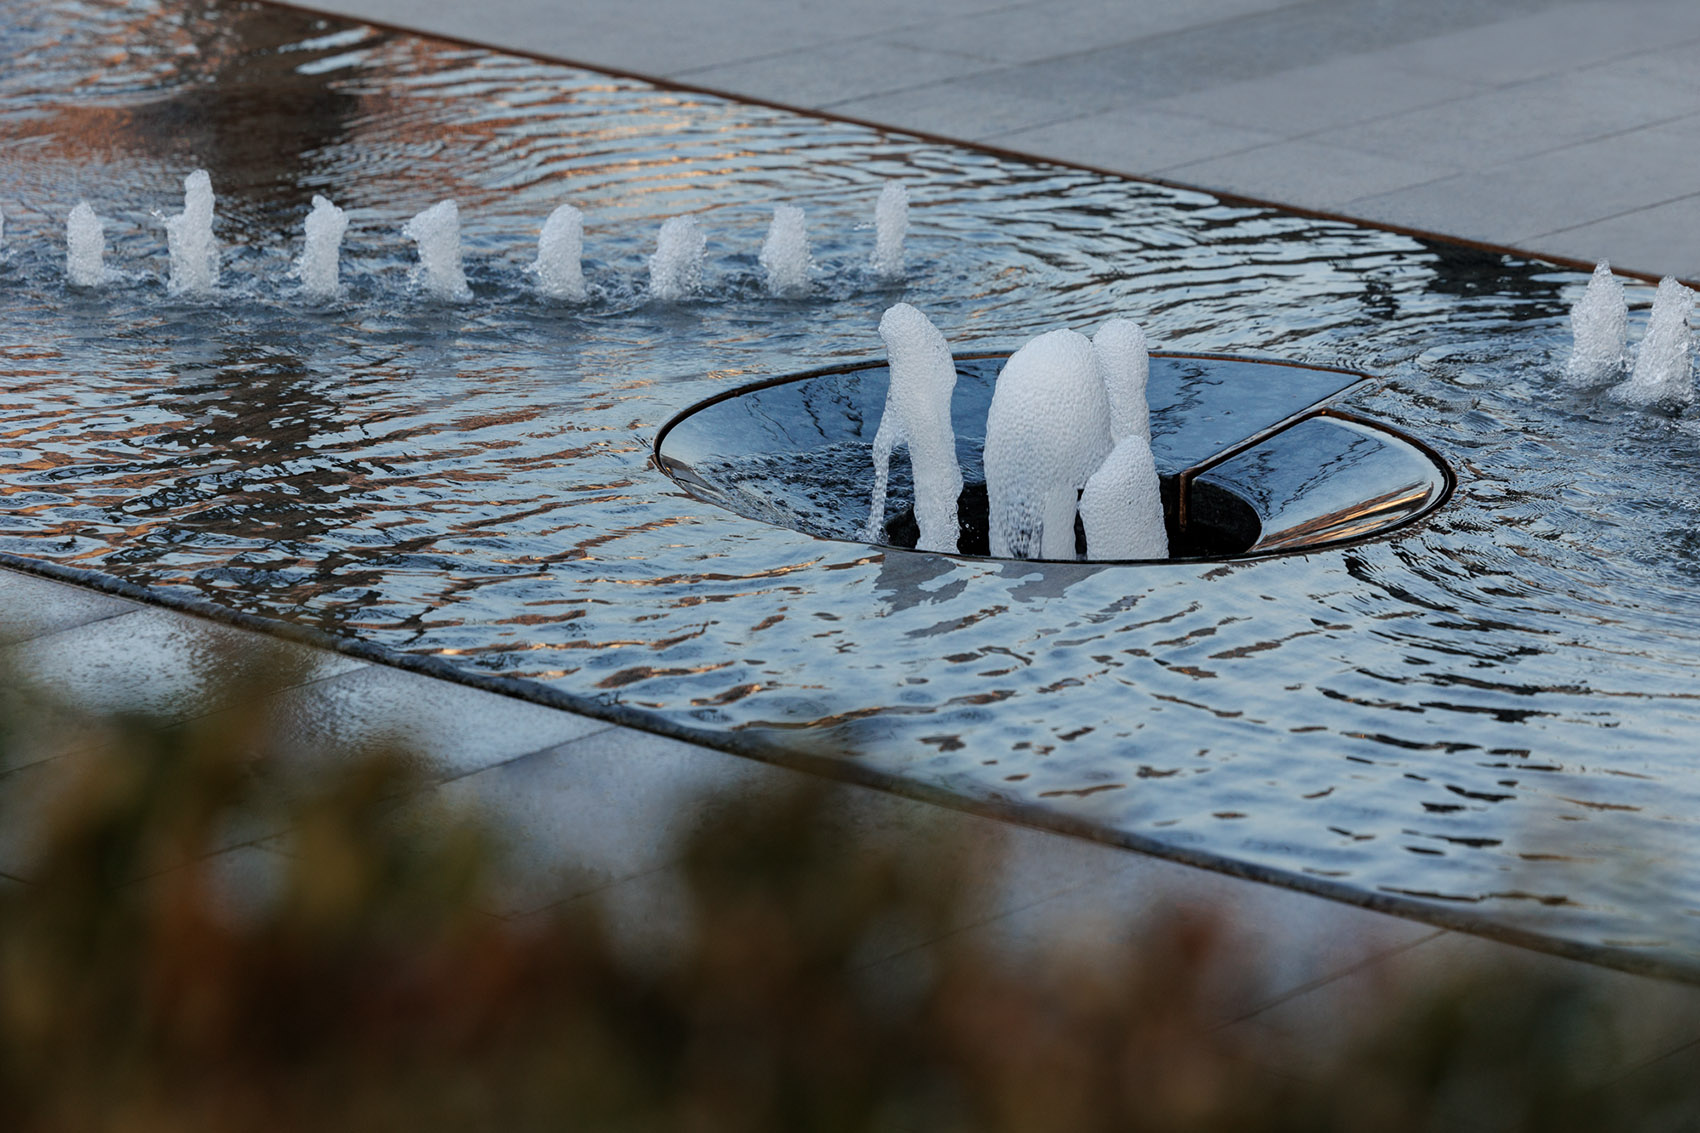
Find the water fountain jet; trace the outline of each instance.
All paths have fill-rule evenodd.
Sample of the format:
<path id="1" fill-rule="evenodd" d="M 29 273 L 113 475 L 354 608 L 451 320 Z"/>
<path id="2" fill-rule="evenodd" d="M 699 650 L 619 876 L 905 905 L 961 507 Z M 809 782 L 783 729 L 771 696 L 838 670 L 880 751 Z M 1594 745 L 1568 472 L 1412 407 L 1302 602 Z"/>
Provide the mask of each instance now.
<path id="1" fill-rule="evenodd" d="M 811 263 L 810 249 L 806 231 L 804 209 L 794 205 L 780 205 L 775 208 L 772 221 L 758 260 L 766 273 L 766 288 L 770 295 L 785 298 L 796 298 L 808 294 Z"/>
<path id="2" fill-rule="evenodd" d="M 1087 482 L 1077 505 L 1083 525 L 1088 560 L 1098 561 L 1167 559 L 1169 551 L 1160 479 L 1147 435 L 1136 432 L 1125 435 Z"/>
<path id="3" fill-rule="evenodd" d="M 537 256 L 529 270 L 537 277 L 539 292 L 548 298 L 576 302 L 583 301 L 587 295 L 582 266 L 583 215 L 579 209 L 569 204 L 562 204 L 553 210 L 546 220 L 539 238 Z"/>
<path id="4" fill-rule="evenodd" d="M 877 202 L 875 215 L 876 245 L 871 261 L 871 268 L 877 276 L 889 281 L 900 281 L 905 275 L 904 241 L 908 230 L 908 215 L 909 199 L 906 187 L 901 182 L 889 181 L 883 187 Z"/>
<path id="5" fill-rule="evenodd" d="M 1112 449 L 1110 406 L 1089 339 L 1073 330 L 1057 330 L 1038 336 L 1012 355 L 999 375 L 987 418 L 984 458 L 988 497 L 991 554 L 998 557 L 1072 559 L 1076 556 L 1075 520 L 1078 494 Z"/>
<path id="6" fill-rule="evenodd" d="M 1576 386 L 1598 386 L 1620 381 L 1627 353 L 1628 311 L 1624 290 L 1606 262 L 1601 262 L 1596 267 L 1583 295 L 1571 309 L 1571 321 L 1574 346 L 1565 373 L 1567 380 Z"/>
<path id="7" fill-rule="evenodd" d="M 93 288 L 101 285 L 105 279 L 104 257 L 105 245 L 104 224 L 84 200 L 72 209 L 67 220 L 67 278 L 71 286 L 82 288 Z"/>
<path id="8" fill-rule="evenodd" d="M 315 195 L 312 199 L 312 208 L 304 223 L 304 244 L 302 253 L 295 266 L 293 274 L 302 281 L 304 295 L 312 301 L 323 302 L 333 300 L 339 291 L 339 264 L 340 246 L 348 224 L 346 213 L 323 196 Z"/>
<path id="9" fill-rule="evenodd" d="M 203 297 L 211 294 L 217 286 L 219 252 L 213 233 L 214 208 L 215 200 L 208 172 L 196 169 L 184 179 L 184 208 L 182 212 L 165 219 L 170 259 L 168 290 L 172 295 Z"/>
<path id="10" fill-rule="evenodd" d="M 951 416 L 951 400 L 958 375 L 945 338 L 922 313 L 909 304 L 897 304 L 885 312 L 878 329 L 888 351 L 890 376 L 885 407 L 873 444 L 875 479 L 866 531 L 869 541 L 882 540 L 890 455 L 899 444 L 907 446 L 914 474 L 915 516 L 919 529 L 917 549 L 952 552 L 958 549 L 959 534 L 958 503 L 964 481 L 956 456 Z"/>
<path id="11" fill-rule="evenodd" d="M 403 226 L 402 233 L 416 242 L 420 263 L 413 276 L 426 294 L 435 299 L 446 302 L 469 300 L 472 296 L 463 271 L 458 206 L 454 200 L 446 199 L 415 215 Z"/>
<path id="12" fill-rule="evenodd" d="M 687 215 L 667 219 L 658 233 L 657 250 L 650 258 L 650 293 L 653 298 L 665 302 L 676 302 L 687 298 L 699 285 L 702 277 L 706 240 L 695 217 Z"/>
<path id="13" fill-rule="evenodd" d="M 1108 399 L 1111 437 L 1116 443 L 1132 435 L 1142 436 L 1149 445 L 1150 433 L 1149 407 L 1146 393 L 1149 376 L 1149 351 L 1144 331 L 1138 324 L 1126 319 L 1112 319 L 1104 324 L 1092 340 L 1094 359 Z"/>
<path id="14" fill-rule="evenodd" d="M 1636 405 L 1663 404 L 1685 406 L 1693 402 L 1695 394 L 1692 372 L 1692 334 L 1688 321 L 1695 305 L 1696 294 L 1673 278 L 1667 277 L 1659 285 L 1645 334 L 1637 352 L 1634 368 L 1629 379 L 1611 389 L 1610 394 L 1614 399 Z"/>

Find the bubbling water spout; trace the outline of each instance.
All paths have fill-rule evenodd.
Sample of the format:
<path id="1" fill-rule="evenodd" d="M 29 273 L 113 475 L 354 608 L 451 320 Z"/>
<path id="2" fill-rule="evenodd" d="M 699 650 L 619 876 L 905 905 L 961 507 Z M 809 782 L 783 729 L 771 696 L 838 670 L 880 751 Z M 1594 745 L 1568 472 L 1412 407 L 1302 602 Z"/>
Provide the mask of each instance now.
<path id="1" fill-rule="evenodd" d="M 1033 339 L 1012 356 L 999 374 L 988 413 L 984 459 L 988 490 L 990 551 L 994 556 L 1074 560 L 1076 556 L 1074 525 L 1078 493 L 1112 450 L 1110 406 L 1089 339 L 1073 330 L 1056 330 Z"/>
<path id="2" fill-rule="evenodd" d="M 67 278 L 72 286 L 84 288 L 98 287 L 105 281 L 104 255 L 105 240 L 103 223 L 86 201 L 80 203 L 71 210 L 67 222 Z"/>
<path id="3" fill-rule="evenodd" d="M 1596 267 L 1583 295 L 1571 309 L 1571 321 L 1574 345 L 1565 373 L 1566 380 L 1576 386 L 1598 386 L 1620 380 L 1627 354 L 1628 313 L 1624 290 L 1606 262 L 1601 262 Z"/>
<path id="4" fill-rule="evenodd" d="M 1661 281 L 1656 294 L 1646 333 L 1640 345 L 1631 378 L 1610 390 L 1612 398 L 1637 405 L 1668 404 L 1689 405 L 1695 397 L 1691 360 L 1693 345 L 1689 319 L 1695 304 L 1696 294 L 1673 278 L 1667 277 Z"/>
<path id="5" fill-rule="evenodd" d="M 775 208 L 773 218 L 758 260 L 766 273 L 766 287 L 770 294 L 779 297 L 799 297 L 808 293 L 811 258 L 806 230 L 804 209 L 794 205 L 780 205 Z"/>
<path id="6" fill-rule="evenodd" d="M 339 290 L 339 265 L 340 245 L 348 224 L 347 214 L 323 196 L 315 195 L 312 199 L 312 208 L 304 223 L 304 244 L 302 253 L 295 266 L 294 273 L 303 283 L 303 292 L 309 299 L 322 302 L 334 299 Z"/>
<path id="7" fill-rule="evenodd" d="M 670 218 L 665 221 L 658 235 L 657 250 L 650 258 L 650 294 L 654 298 L 668 303 L 686 299 L 699 285 L 702 277 L 706 240 L 695 217 L 689 215 Z"/>
<path id="8" fill-rule="evenodd" d="M 463 272 L 458 206 L 454 200 L 446 199 L 412 217 L 403 227 L 402 233 L 416 242 L 420 261 L 415 278 L 427 295 L 441 301 L 465 301 L 472 297 Z"/>
<path id="9" fill-rule="evenodd" d="M 1150 435 L 1149 407 L 1146 390 L 1149 373 L 1149 352 L 1145 334 L 1139 325 L 1128 319 L 1112 319 L 1104 324 L 1092 340 L 1094 358 L 1109 404 L 1111 437 L 1117 443 L 1130 436 L 1142 436 L 1149 445 Z"/>
<path id="10" fill-rule="evenodd" d="M 554 209 L 546 220 L 539 238 L 537 257 L 529 269 L 537 276 L 539 292 L 549 298 L 578 302 L 587 296 L 582 266 L 583 215 L 580 210 L 567 203 Z"/>
<path id="11" fill-rule="evenodd" d="M 1153 453 L 1147 437 L 1137 432 L 1124 436 L 1087 482 L 1078 504 L 1086 539 L 1088 560 L 1167 559 L 1169 552 L 1159 480 Z"/>
<path id="12" fill-rule="evenodd" d="M 876 247 L 870 264 L 876 275 L 888 280 L 901 280 L 905 273 L 904 241 L 908 230 L 908 213 L 909 199 L 906 187 L 899 182 L 889 181 L 883 187 L 876 206 L 875 220 L 876 234 Z"/>
<path id="13" fill-rule="evenodd" d="M 208 172 L 196 169 L 184 179 L 184 208 L 182 212 L 165 219 L 170 259 L 168 290 L 175 295 L 202 296 L 211 294 L 217 286 L 219 252 L 213 233 L 214 207 L 215 200 Z"/>
<path id="14" fill-rule="evenodd" d="M 919 550 L 956 552 L 960 536 L 958 505 L 964 482 L 957 460 L 950 408 L 957 375 L 946 339 L 920 311 L 908 304 L 899 304 L 886 311 L 878 328 L 888 351 L 890 376 L 885 407 L 874 441 L 875 482 L 865 538 L 871 542 L 884 542 L 884 514 L 891 454 L 900 443 L 907 446 L 914 475 L 915 515 L 920 534 L 916 546 Z"/>

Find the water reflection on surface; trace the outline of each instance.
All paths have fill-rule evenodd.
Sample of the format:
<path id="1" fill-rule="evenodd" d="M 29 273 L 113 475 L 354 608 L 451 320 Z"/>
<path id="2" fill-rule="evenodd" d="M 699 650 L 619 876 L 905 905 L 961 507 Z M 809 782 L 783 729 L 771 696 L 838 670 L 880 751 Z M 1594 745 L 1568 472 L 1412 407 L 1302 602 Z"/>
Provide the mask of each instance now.
<path id="1" fill-rule="evenodd" d="M 1585 280 L 1536 264 L 889 136 L 466 49 L 236 5 L 5 3 L 9 66 L 0 77 L 0 199 L 8 218 L 0 278 L 0 548 L 557 687 L 727 734 L 760 734 L 979 802 L 1027 807 L 1109 831 L 1378 893 L 1408 895 L 1582 940 L 1700 958 L 1700 882 L 1691 866 L 1700 788 L 1692 757 L 1700 707 L 1700 468 L 1692 426 L 1561 387 L 1565 306 Z M 1385 376 L 1351 405 L 1433 441 L 1461 471 L 1461 496 L 1425 525 L 1387 541 L 1279 560 L 1130 569 L 956 561 L 814 540 L 694 501 L 647 462 L 656 428 L 683 407 L 750 380 L 878 354 L 877 316 L 899 296 L 933 315 L 958 349 L 1009 350 L 1037 331 L 1131 314 L 1163 349 L 1279 356 Z M 166 299 L 163 227 L 192 166 L 213 170 L 226 249 L 221 297 L 199 305 Z M 442 307 L 411 294 L 404 219 L 448 195 L 461 198 L 473 302 Z M 308 310 L 285 275 L 312 192 L 350 209 L 344 302 Z M 535 298 L 524 274 L 542 218 L 563 200 L 585 208 L 591 303 L 570 308 Z M 647 303 L 642 266 L 662 218 L 697 211 L 710 238 L 712 295 L 677 307 Z M 773 203 L 805 205 L 821 278 L 807 301 L 764 299 L 756 256 Z M 884 177 L 903 177 L 915 203 L 908 286 L 890 288 L 867 275 L 872 204 Z M 81 295 L 63 285 L 63 216 L 84 195 L 109 222 L 113 286 Z"/>

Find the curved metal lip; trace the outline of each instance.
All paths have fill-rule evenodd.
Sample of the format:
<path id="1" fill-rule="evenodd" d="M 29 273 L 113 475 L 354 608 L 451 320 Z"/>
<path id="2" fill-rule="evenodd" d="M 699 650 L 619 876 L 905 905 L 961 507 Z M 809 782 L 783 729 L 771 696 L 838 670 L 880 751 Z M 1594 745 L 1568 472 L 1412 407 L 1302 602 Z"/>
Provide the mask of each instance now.
<path id="1" fill-rule="evenodd" d="M 1438 471 L 1442 486 L 1433 499 L 1404 519 L 1370 533 L 1260 551 L 1253 549 L 1238 554 L 1161 559 L 1077 560 L 1015 559 L 942 551 L 922 551 L 888 544 L 821 536 L 791 528 L 784 529 L 823 542 L 866 546 L 884 553 L 931 555 L 972 563 L 1081 568 L 1186 566 L 1231 564 L 1297 556 L 1379 542 L 1410 531 L 1451 501 L 1460 482 L 1450 463 L 1428 442 L 1384 421 L 1333 407 L 1333 402 L 1378 379 L 1368 373 L 1343 367 L 1311 364 L 1284 359 L 1215 353 L 1150 351 L 1150 358 L 1251 363 L 1348 375 L 1357 378 L 1357 382 L 1175 475 L 1188 478 L 1303 422 L 1321 417 L 1345 421 L 1389 435 L 1419 451 Z M 774 387 L 889 365 L 889 359 L 873 358 L 772 377 L 720 392 L 674 414 L 659 429 L 651 446 L 650 463 L 694 499 L 747 519 L 751 519 L 704 496 L 669 471 L 661 451 L 668 433 L 684 420 L 723 402 Z M 951 355 L 954 363 L 1008 359 L 1013 351 L 986 351 Z"/>

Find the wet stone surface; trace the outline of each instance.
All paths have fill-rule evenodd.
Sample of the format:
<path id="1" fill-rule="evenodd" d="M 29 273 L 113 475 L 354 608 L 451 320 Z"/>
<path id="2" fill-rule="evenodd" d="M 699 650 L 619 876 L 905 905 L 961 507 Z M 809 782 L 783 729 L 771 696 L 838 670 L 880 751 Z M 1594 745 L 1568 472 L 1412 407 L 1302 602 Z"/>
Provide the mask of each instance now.
<path id="1" fill-rule="evenodd" d="M 0 272 L 0 548 L 534 682 L 695 728 L 833 756 L 968 800 L 1314 880 L 1689 963 L 1700 960 L 1696 660 L 1700 655 L 1700 438 L 1690 420 L 1631 410 L 1562 385 L 1567 309 L 1586 278 L 1532 263 L 814 120 L 444 44 L 240 5 L 31 6 L 7 0 L 0 94 L 0 204 L 7 218 Z M 820 540 L 695 500 L 649 462 L 657 429 L 685 407 L 753 380 L 877 356 L 879 313 L 901 298 L 930 314 L 958 350 L 1009 351 L 1039 331 L 1136 317 L 1159 349 L 1273 356 L 1377 375 L 1347 406 L 1429 439 L 1461 473 L 1458 498 L 1430 521 L 1360 546 L 1244 563 L 1129 568 L 969 561 Z M 218 295 L 191 302 L 167 297 L 164 228 L 192 168 L 210 170 L 223 252 Z M 460 201 L 470 301 L 434 302 L 413 287 L 405 220 L 449 195 Z M 349 210 L 341 299 L 310 305 L 287 275 L 313 193 Z M 586 302 L 544 300 L 527 273 L 543 217 L 566 200 L 585 210 Z M 645 264 L 663 219 L 694 212 L 709 239 L 704 291 L 678 304 L 649 301 Z M 817 270 L 806 298 L 768 299 L 757 255 L 775 202 L 804 206 Z M 904 285 L 870 272 L 872 205 L 888 177 L 909 185 L 913 209 Z M 96 291 L 66 288 L 63 220 L 84 197 L 107 223 L 109 282 Z M 1632 338 L 1640 334 L 1651 289 L 1632 285 Z"/>

